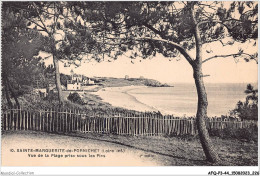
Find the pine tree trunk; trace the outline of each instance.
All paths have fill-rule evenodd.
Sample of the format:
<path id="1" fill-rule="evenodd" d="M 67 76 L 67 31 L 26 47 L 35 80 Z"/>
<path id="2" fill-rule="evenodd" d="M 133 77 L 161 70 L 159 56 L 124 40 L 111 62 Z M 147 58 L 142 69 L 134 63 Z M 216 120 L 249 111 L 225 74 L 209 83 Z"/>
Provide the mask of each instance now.
<path id="1" fill-rule="evenodd" d="M 203 80 L 201 68 L 201 64 L 198 66 L 194 66 L 193 69 L 194 73 L 194 78 L 196 86 L 198 98 L 197 112 L 196 117 L 197 127 L 201 144 L 206 157 L 207 161 L 215 163 L 219 161 L 219 157 L 214 148 L 210 139 L 208 131 L 206 127 L 205 119 L 207 116 L 207 107 L 208 105 L 207 96 Z"/>
<path id="2" fill-rule="evenodd" d="M 53 60 L 55 71 L 55 76 L 56 86 L 58 93 L 59 104 L 62 105 L 63 103 L 62 91 L 61 86 L 60 76 L 59 67 L 58 59 L 56 57 L 55 53 L 53 53 Z"/>
<path id="3" fill-rule="evenodd" d="M 7 82 L 7 87 L 8 85 L 9 90 L 11 93 L 11 94 L 14 99 L 16 103 L 16 105 L 19 109 L 20 107 L 20 106 L 17 96 L 15 94 L 15 92 L 14 92 L 12 87 L 8 78 L 6 78 Z"/>
<path id="4" fill-rule="evenodd" d="M 7 77 L 3 77 L 3 81 L 4 85 L 3 83 L 4 86 L 5 94 L 8 106 L 8 108 L 12 108 L 13 106 L 12 102 L 11 102 L 9 94 L 8 85 L 6 78 Z"/>
<path id="5" fill-rule="evenodd" d="M 215 163 L 218 162 L 219 158 L 218 154 L 215 152 L 206 127 L 205 119 L 207 116 L 207 107 L 208 105 L 207 96 L 203 80 L 202 67 L 202 45 L 201 34 L 196 17 L 196 14 L 194 8 L 194 4 L 197 2 L 189 2 L 188 5 L 190 8 L 190 13 L 194 28 L 194 34 L 196 49 L 196 58 L 192 65 L 193 69 L 193 75 L 195 82 L 197 91 L 198 101 L 196 118 L 197 126 L 198 131 L 201 144 L 206 157 L 207 161 Z"/>

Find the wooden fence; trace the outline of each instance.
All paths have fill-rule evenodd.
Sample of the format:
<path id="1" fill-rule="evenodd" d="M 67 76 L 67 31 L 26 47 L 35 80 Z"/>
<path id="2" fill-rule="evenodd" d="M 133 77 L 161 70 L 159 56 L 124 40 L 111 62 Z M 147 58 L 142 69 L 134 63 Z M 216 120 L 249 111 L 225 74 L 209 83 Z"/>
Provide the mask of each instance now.
<path id="1" fill-rule="evenodd" d="M 52 132 L 59 132 L 63 133 L 70 132 L 97 133 L 107 133 L 123 135 L 193 135 L 197 134 L 196 122 L 194 118 L 175 118 L 171 116 L 164 116 L 154 115 L 135 117 L 126 115 L 128 114 L 109 117 L 105 115 L 95 114 L 91 116 L 86 113 L 76 110 L 62 109 L 38 111 L 31 111 L 20 109 L 11 109 L 2 111 L 2 131 L 11 130 L 30 130 Z M 206 119 L 206 125 L 208 129 L 240 128 L 250 128 L 253 126 L 257 126 L 257 122 L 253 121 L 223 120 L 219 118 Z"/>

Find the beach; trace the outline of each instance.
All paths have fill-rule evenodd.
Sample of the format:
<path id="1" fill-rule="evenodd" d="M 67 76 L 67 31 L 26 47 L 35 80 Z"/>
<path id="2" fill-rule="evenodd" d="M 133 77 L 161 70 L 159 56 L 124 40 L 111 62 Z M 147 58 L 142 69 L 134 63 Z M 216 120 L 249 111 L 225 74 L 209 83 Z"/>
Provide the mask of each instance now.
<path id="1" fill-rule="evenodd" d="M 128 93 L 129 91 L 137 89 L 146 88 L 148 87 L 146 86 L 125 86 L 123 87 L 107 87 L 102 89 L 97 92 L 89 92 L 92 94 L 99 96 L 105 102 L 107 102 L 111 104 L 112 106 L 124 108 L 132 110 L 141 111 L 158 111 L 158 109 L 148 105 L 141 102 L 134 96 Z"/>
<path id="2" fill-rule="evenodd" d="M 110 104 L 115 107 L 125 108 L 126 109 L 139 111 L 146 112 L 144 111 L 153 112 L 159 112 L 164 115 L 168 115 L 169 114 L 179 116 L 181 117 L 186 116 L 194 116 L 195 113 L 186 112 L 180 113 L 182 112 L 177 112 L 177 110 L 170 110 L 159 105 L 158 106 L 158 102 L 162 104 L 166 103 L 164 102 L 161 103 L 160 97 L 159 99 L 151 97 L 148 94 L 144 95 L 141 93 L 139 93 L 139 91 L 157 89 L 164 89 L 164 87 L 159 87 L 139 86 L 135 86 L 131 85 L 133 86 L 113 87 L 108 87 L 98 90 L 100 91 L 94 92 L 88 92 L 90 93 L 98 96 L 103 100 L 101 101 L 106 102 Z M 176 108 L 179 108 L 179 105 L 175 105 Z M 183 107 L 180 109 L 187 110 L 185 109 L 187 108 Z M 189 103 L 194 103 L 196 106 L 196 102 L 191 102 Z"/>
<path id="3" fill-rule="evenodd" d="M 197 105 L 197 94 L 196 89 L 194 84 L 175 84 L 175 87 L 159 87 L 137 86 L 109 87 L 101 89 L 97 92 L 91 92 L 91 93 L 100 97 L 103 101 L 111 104 L 112 106 L 124 108 L 132 110 L 143 111 L 160 111 L 163 115 L 170 114 L 175 116 L 184 117 L 188 117 L 196 115 Z M 224 115 L 228 115 L 230 110 L 234 109 L 238 101 L 245 101 L 246 96 L 244 92 L 246 84 L 205 84 L 208 97 L 208 116 L 212 117 Z"/>

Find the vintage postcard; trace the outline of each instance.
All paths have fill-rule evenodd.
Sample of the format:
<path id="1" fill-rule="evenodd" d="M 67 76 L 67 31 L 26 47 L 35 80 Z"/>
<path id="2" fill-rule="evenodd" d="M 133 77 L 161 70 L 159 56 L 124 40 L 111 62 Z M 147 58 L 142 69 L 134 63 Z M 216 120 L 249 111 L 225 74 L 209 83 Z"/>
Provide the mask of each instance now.
<path id="1" fill-rule="evenodd" d="M 1 150 L 1 167 L 6 168 L 13 166 L 17 167 L 60 166 L 170 166 L 199 166 L 205 169 L 197 172 L 203 175 L 259 175 L 258 162 L 258 1 L 72 1 L 2 1 L 1 6 Z M 229 169 L 220 168 L 206 170 L 211 166 L 230 166 Z M 195 174 L 194 171 L 183 169 L 181 174 Z M 21 175 L 38 175 L 33 172 L 20 172 Z M 10 175 L 9 171 L 2 169 L 1 174 Z M 252 166 L 243 169 L 234 166 Z"/>

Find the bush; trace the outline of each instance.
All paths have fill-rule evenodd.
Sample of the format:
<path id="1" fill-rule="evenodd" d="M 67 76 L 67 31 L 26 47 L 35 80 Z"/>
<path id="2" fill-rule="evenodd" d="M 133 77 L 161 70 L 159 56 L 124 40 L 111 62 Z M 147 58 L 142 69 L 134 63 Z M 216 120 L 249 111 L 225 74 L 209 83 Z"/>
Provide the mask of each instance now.
<path id="1" fill-rule="evenodd" d="M 222 129 L 208 129 L 209 135 L 212 137 L 218 137 L 222 139 L 238 139 L 236 140 L 251 142 L 251 141 L 258 142 L 258 128 L 257 126 L 253 126 L 250 128 L 243 128 L 239 129 L 235 128 L 227 128 L 220 130 Z M 178 135 L 174 133 L 171 133 L 163 136 L 171 138 L 172 137 L 189 141 L 196 140 L 200 137 L 196 134 L 197 135 Z"/>
<path id="2" fill-rule="evenodd" d="M 245 91 L 246 97 L 246 101 L 244 102 L 239 101 L 237 104 L 237 107 L 232 111 L 230 111 L 234 114 L 237 114 L 240 118 L 244 120 L 244 119 L 249 120 L 258 120 L 258 89 L 254 89 L 254 88 L 250 83 L 249 85 L 248 83 L 247 88 Z"/>
<path id="3" fill-rule="evenodd" d="M 50 102 L 54 101 L 58 101 L 58 93 L 54 92 L 55 91 L 50 91 L 45 98 L 42 99 L 45 100 L 46 100 Z"/>
<path id="4" fill-rule="evenodd" d="M 225 139 L 236 139 L 244 141 L 252 141 L 257 142 L 258 140 L 258 129 L 255 125 L 253 128 L 253 126 L 250 128 L 244 128 L 240 129 L 232 128 L 227 128 L 220 130 L 222 129 L 209 129 L 209 134 L 210 136 L 214 136 L 219 137 Z"/>
<path id="5" fill-rule="evenodd" d="M 79 94 L 76 92 L 72 93 L 71 95 L 71 93 L 69 94 L 68 99 L 69 100 L 74 103 L 76 103 L 82 105 L 84 104 L 84 102 L 81 98 Z"/>
<path id="6" fill-rule="evenodd" d="M 249 104 L 246 102 L 244 103 L 240 101 L 237 104 L 237 108 L 234 110 L 233 111 L 236 115 L 237 113 L 239 117 L 244 120 L 258 120 L 258 105 L 256 104 Z"/>

